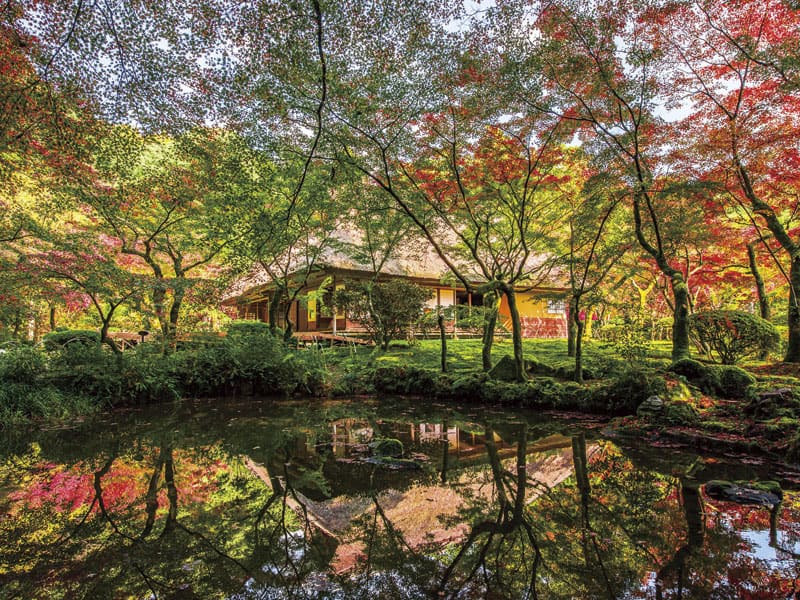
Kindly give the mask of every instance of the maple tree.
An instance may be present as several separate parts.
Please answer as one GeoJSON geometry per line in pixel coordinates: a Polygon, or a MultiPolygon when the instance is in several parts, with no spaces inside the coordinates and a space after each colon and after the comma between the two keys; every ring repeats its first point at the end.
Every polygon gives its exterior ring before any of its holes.
{"type": "Polygon", "coordinates": [[[227,188],[229,153],[235,150],[236,142],[221,132],[194,130],[174,140],[155,137],[144,137],[130,128],[114,127],[98,140],[93,169],[90,175],[71,180],[67,193],[87,215],[85,227],[99,237],[107,236],[119,243],[119,252],[130,259],[125,265],[134,272],[147,273],[152,280],[150,293],[151,309],[159,321],[161,332],[166,340],[174,340],[185,296],[209,271],[209,266],[224,251],[230,240],[217,235],[217,225],[232,199],[227,188]]]}
{"type": "Polygon", "coordinates": [[[786,67],[800,36],[800,11],[784,2],[774,1],[735,2],[721,8],[703,1],[681,3],[667,10],[648,15],[653,43],[664,50],[662,66],[668,68],[675,84],[665,91],[674,103],[687,102],[691,112],[681,123],[687,159],[697,163],[706,178],[718,184],[734,205],[747,214],[755,225],[767,228],[789,263],[788,344],[784,361],[800,363],[800,309],[798,303],[800,288],[800,247],[795,230],[794,217],[798,203],[797,171],[800,137],[800,97],[786,67]]]}
{"type": "Polygon", "coordinates": [[[123,268],[124,261],[119,259],[120,249],[118,242],[108,238],[97,238],[91,233],[77,228],[65,233],[51,233],[47,241],[39,244],[37,248],[23,257],[18,266],[20,270],[52,283],[63,297],[72,292],[85,298],[88,305],[93,308],[100,323],[100,342],[107,344],[115,353],[120,351],[116,344],[107,334],[119,308],[145,293],[151,283],[147,278],[123,268]]]}
{"type": "Polygon", "coordinates": [[[670,204],[663,196],[672,185],[683,183],[670,180],[664,170],[664,137],[670,130],[656,112],[660,90],[654,55],[649,45],[643,41],[637,15],[644,8],[636,3],[610,2],[598,5],[567,1],[540,5],[529,10],[513,2],[499,3],[495,19],[514,32],[512,20],[519,18],[519,11],[535,21],[538,36],[517,35],[510,40],[514,52],[507,52],[508,92],[521,106],[551,115],[571,125],[574,132],[581,136],[602,169],[617,180],[631,208],[635,236],[642,250],[649,255],[668,280],[673,297],[672,358],[676,360],[689,355],[688,325],[689,294],[684,275],[673,263],[675,257],[670,253],[669,240],[663,230],[672,217],[670,204]]]}

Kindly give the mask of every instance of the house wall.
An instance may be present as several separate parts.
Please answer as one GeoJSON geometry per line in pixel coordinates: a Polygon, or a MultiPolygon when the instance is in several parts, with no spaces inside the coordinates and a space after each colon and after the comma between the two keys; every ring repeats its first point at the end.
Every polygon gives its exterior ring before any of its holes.
{"type": "MultiPolygon", "coordinates": [[[[522,328],[523,337],[530,338],[554,338],[567,336],[567,317],[562,302],[548,298],[534,292],[518,292],[516,295],[522,328]]],[[[498,312],[507,329],[511,331],[511,316],[507,298],[503,295],[498,312]]]]}

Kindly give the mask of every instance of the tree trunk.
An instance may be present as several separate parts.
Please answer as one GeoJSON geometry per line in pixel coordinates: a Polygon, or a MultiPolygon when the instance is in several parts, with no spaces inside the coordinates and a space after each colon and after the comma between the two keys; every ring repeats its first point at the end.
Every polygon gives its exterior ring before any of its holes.
{"type": "Polygon", "coordinates": [[[674,363],[682,359],[690,357],[689,332],[688,320],[689,314],[689,296],[688,287],[683,278],[682,273],[673,271],[670,275],[670,279],[673,293],[674,305],[672,335],[672,362],[674,363]]]}
{"type": "Polygon", "coordinates": [[[567,351],[568,357],[576,357],[576,343],[577,329],[574,315],[578,313],[578,298],[572,297],[568,306],[569,316],[567,326],[567,338],[568,346],[567,351]]]}
{"type": "Polygon", "coordinates": [[[166,342],[169,338],[169,321],[165,312],[166,288],[163,279],[158,278],[152,292],[152,297],[153,307],[160,326],[161,332],[166,342]]]}
{"type": "Polygon", "coordinates": [[[49,321],[50,331],[52,332],[56,330],[56,307],[51,305],[49,308],[49,321]]]}
{"type": "Polygon", "coordinates": [[[519,382],[527,380],[524,364],[524,359],[522,339],[522,331],[521,320],[516,300],[515,291],[511,285],[505,285],[503,290],[508,300],[512,323],[512,335],[514,355],[515,375],[515,379],[519,382]]]}
{"type": "Polygon", "coordinates": [[[759,307],[759,312],[762,319],[771,320],[771,307],[766,291],[764,281],[757,263],[754,246],[755,242],[747,244],[747,248],[749,263],[749,268],[754,279],[759,307]]]}
{"type": "Polygon", "coordinates": [[[284,314],[285,322],[285,326],[283,338],[285,342],[289,342],[291,340],[294,330],[294,325],[290,318],[289,314],[290,314],[293,302],[287,300],[287,303],[284,314]]]}
{"type": "Polygon", "coordinates": [[[437,320],[440,333],[441,353],[441,369],[442,373],[447,373],[447,353],[446,332],[444,316],[441,312],[437,315],[437,320]]]}
{"type": "Polygon", "coordinates": [[[100,344],[104,343],[108,345],[116,355],[121,356],[121,351],[114,341],[108,335],[108,331],[110,326],[111,318],[112,314],[109,314],[107,318],[102,320],[102,325],[100,331],[100,344]]]}
{"type": "Polygon", "coordinates": [[[791,363],[800,363],[800,308],[798,305],[800,290],[800,251],[792,257],[790,272],[790,291],[788,313],[788,344],[784,362],[791,363]]]}
{"type": "Polygon", "coordinates": [[[270,299],[268,314],[268,321],[270,332],[275,337],[278,328],[277,323],[279,308],[280,307],[281,295],[277,289],[276,289],[270,299]]]}
{"type": "Polygon", "coordinates": [[[175,287],[173,300],[170,309],[169,313],[168,330],[167,335],[169,340],[174,341],[177,335],[177,327],[183,300],[185,296],[185,291],[182,286],[179,285],[175,287]]]}
{"type": "Polygon", "coordinates": [[[498,311],[499,297],[497,293],[493,291],[487,293],[484,297],[484,308],[485,312],[483,333],[482,340],[482,365],[483,371],[487,372],[491,370],[492,366],[492,361],[491,356],[495,333],[498,311]]]}
{"type": "Polygon", "coordinates": [[[570,320],[575,331],[574,353],[573,355],[575,359],[574,381],[578,383],[583,383],[582,347],[584,324],[580,319],[579,304],[579,297],[574,297],[572,303],[570,320]]]}

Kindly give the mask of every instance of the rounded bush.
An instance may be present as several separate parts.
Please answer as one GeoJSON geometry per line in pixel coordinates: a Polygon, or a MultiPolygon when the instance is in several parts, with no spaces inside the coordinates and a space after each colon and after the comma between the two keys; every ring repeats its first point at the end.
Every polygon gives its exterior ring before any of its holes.
{"type": "Polygon", "coordinates": [[[743,311],[725,310],[716,310],[696,313],[689,318],[690,334],[696,344],[710,354],[714,359],[723,364],[732,365],[746,358],[755,357],[763,352],[777,349],[779,342],[779,333],[773,324],[755,315],[743,311]]]}

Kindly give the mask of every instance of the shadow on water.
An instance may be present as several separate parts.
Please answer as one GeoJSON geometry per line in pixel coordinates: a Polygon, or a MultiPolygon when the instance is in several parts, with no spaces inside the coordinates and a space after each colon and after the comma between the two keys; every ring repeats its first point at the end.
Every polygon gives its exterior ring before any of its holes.
{"type": "Polygon", "coordinates": [[[601,436],[597,430],[522,412],[463,411],[450,407],[397,402],[392,409],[361,401],[319,404],[252,402],[191,403],[117,414],[70,429],[7,434],[0,452],[0,596],[12,598],[429,598],[795,598],[799,590],[800,502],[795,475],[770,465],[748,465],[749,460],[704,457],[662,449],[621,447],[601,436]],[[771,506],[741,505],[708,497],[703,484],[712,479],[782,479],[783,500],[771,506]]]}

